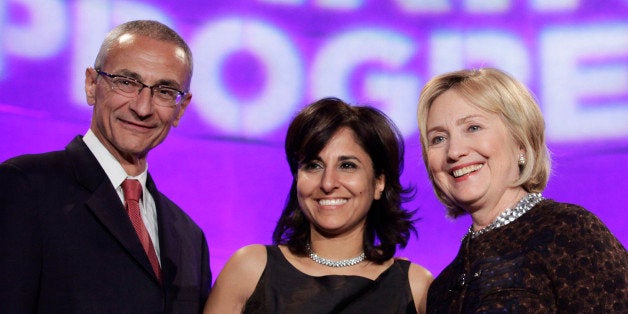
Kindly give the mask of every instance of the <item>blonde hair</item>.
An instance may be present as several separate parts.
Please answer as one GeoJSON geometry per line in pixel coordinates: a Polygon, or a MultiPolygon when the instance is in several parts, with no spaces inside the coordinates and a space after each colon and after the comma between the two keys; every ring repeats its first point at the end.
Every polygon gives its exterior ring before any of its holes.
{"type": "Polygon", "coordinates": [[[484,110],[498,115],[506,126],[515,142],[525,150],[526,165],[520,165],[520,178],[514,182],[512,186],[520,186],[529,192],[542,192],[546,186],[549,178],[551,167],[551,162],[544,135],[545,125],[542,113],[533,95],[523,84],[503,71],[492,68],[483,68],[474,70],[463,70],[446,73],[433,78],[424,86],[419,99],[417,115],[422,151],[422,156],[431,182],[435,192],[440,201],[447,207],[448,215],[452,217],[457,217],[466,213],[463,209],[453,204],[445,195],[435,182],[429,167],[427,157],[428,142],[427,135],[427,118],[429,110],[435,99],[450,89],[455,91],[472,105],[484,110]]]}

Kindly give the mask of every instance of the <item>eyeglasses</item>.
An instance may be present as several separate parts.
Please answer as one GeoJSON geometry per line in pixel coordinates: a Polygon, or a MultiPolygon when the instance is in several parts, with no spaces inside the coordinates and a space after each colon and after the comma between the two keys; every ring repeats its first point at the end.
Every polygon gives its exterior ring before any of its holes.
{"type": "Polygon", "coordinates": [[[110,74],[100,70],[95,70],[98,74],[110,78],[112,83],[112,89],[124,96],[131,97],[137,97],[144,88],[149,88],[155,104],[164,107],[173,107],[179,105],[185,93],[172,87],[163,85],[157,85],[149,86],[138,80],[120,75],[110,74]]]}

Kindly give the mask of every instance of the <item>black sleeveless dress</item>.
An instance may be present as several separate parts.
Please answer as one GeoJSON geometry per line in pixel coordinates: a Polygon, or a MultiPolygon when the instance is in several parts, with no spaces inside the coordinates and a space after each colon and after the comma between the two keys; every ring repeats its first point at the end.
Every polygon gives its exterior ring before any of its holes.
{"type": "Polygon", "coordinates": [[[333,275],[317,277],[310,276],[301,272],[289,263],[277,246],[266,246],[268,257],[266,266],[253,293],[245,305],[244,313],[296,313],[300,314],[317,313],[416,313],[408,278],[409,261],[397,260],[375,280],[357,276],[333,275]]]}

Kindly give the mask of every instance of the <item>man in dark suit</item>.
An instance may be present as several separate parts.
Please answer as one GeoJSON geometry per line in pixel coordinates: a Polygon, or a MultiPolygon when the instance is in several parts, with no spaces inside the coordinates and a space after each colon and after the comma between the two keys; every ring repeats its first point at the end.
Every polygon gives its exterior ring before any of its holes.
{"type": "Polygon", "coordinates": [[[177,125],[192,97],[189,91],[192,69],[192,57],[189,47],[177,33],[163,24],[153,21],[133,21],[118,26],[106,36],[93,67],[86,70],[85,87],[87,102],[93,107],[92,122],[85,136],[76,136],[63,151],[15,157],[0,164],[0,308],[2,313],[201,313],[210,288],[211,276],[207,243],[203,232],[182,210],[159,191],[147,171],[146,157],[149,151],[164,140],[172,126],[177,125]],[[135,183],[141,195],[135,206],[125,195],[125,182],[135,183]],[[138,208],[136,218],[130,218],[133,208],[138,208]]]}

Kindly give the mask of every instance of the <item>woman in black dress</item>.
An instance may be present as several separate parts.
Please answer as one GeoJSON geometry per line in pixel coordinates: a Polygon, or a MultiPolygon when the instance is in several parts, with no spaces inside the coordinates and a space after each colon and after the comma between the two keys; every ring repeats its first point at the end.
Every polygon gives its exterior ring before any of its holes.
{"type": "Polygon", "coordinates": [[[427,270],[406,260],[394,258],[397,246],[404,247],[414,231],[412,213],[400,207],[408,192],[402,188],[399,179],[403,164],[403,139],[393,123],[381,111],[368,107],[354,107],[334,98],[324,98],[303,109],[292,122],[288,130],[285,145],[286,156],[293,176],[293,180],[287,203],[275,229],[272,246],[251,245],[238,250],[229,260],[218,277],[205,308],[206,313],[407,313],[424,312],[427,289],[432,278],[427,270]]]}

